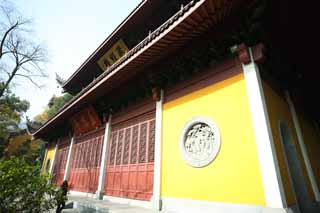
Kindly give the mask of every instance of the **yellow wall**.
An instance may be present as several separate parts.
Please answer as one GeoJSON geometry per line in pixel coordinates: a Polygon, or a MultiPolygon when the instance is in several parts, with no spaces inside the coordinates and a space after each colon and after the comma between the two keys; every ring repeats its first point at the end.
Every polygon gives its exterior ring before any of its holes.
{"type": "Polygon", "coordinates": [[[306,146],[309,158],[318,186],[319,188],[320,184],[320,134],[319,130],[320,131],[319,127],[317,127],[315,122],[309,117],[304,113],[296,108],[300,125],[304,140],[304,142],[306,146]]]}
{"type": "Polygon", "coordinates": [[[288,170],[285,161],[284,150],[282,144],[280,140],[279,123],[280,120],[286,122],[291,130],[291,131],[296,148],[299,154],[300,161],[302,166],[305,179],[307,183],[309,193],[311,198],[314,198],[309,180],[303,160],[300,148],[297,139],[294,126],[289,107],[287,103],[284,98],[280,96],[269,86],[264,81],[263,85],[269,117],[271,129],[272,129],[273,139],[275,144],[277,157],[279,163],[280,171],[283,183],[288,205],[291,205],[295,203],[295,201],[292,187],[290,183],[288,170]]]}
{"type": "Polygon", "coordinates": [[[45,157],[43,162],[42,169],[42,173],[45,173],[46,165],[48,160],[50,159],[50,168],[49,173],[51,172],[54,158],[55,156],[55,147],[53,146],[48,148],[47,147],[45,157]]]}
{"type": "Polygon", "coordinates": [[[163,109],[163,127],[162,150],[161,196],[167,197],[184,198],[212,201],[245,204],[251,204],[265,206],[265,200],[253,128],[244,78],[243,73],[236,76],[184,96],[164,104],[163,109]],[[221,138],[221,148],[215,160],[207,166],[202,168],[194,168],[186,164],[182,159],[179,149],[179,139],[180,133],[185,123],[195,116],[204,116],[210,118],[216,123],[220,130],[221,138]]]}

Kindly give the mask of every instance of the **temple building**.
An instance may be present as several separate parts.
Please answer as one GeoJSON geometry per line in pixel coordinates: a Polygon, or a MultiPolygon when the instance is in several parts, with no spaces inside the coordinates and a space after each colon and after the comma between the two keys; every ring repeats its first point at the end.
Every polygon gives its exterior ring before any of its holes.
{"type": "Polygon", "coordinates": [[[63,180],[68,180],[70,193],[104,199],[132,202],[156,210],[177,212],[319,212],[320,192],[320,125],[319,104],[315,103],[313,95],[320,79],[307,69],[303,69],[306,60],[291,49],[288,39],[291,32],[286,28],[288,19],[286,11],[289,0],[273,4],[266,0],[143,0],[129,15],[83,63],[63,85],[63,89],[74,96],[57,114],[31,133],[35,137],[48,141],[43,168],[52,174],[54,183],[59,186],[63,180]]]}

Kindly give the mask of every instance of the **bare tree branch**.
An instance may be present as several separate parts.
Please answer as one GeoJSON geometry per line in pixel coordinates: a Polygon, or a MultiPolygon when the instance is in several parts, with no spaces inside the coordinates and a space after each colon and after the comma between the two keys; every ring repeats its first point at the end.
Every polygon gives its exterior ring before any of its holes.
{"type": "Polygon", "coordinates": [[[42,77],[46,77],[48,76],[43,68],[43,64],[47,61],[47,57],[46,50],[41,45],[34,42],[30,35],[29,25],[31,24],[30,20],[25,19],[20,16],[12,5],[8,4],[9,1],[0,0],[0,76],[0,99],[16,76],[27,78],[34,86],[41,87],[39,82],[37,82],[37,78],[42,77]]]}
{"type": "Polygon", "coordinates": [[[25,75],[17,73],[16,76],[18,76],[26,78],[33,84],[37,87],[40,88],[44,87],[43,86],[36,83],[36,82],[31,78],[35,76],[25,75]]]}
{"type": "Polygon", "coordinates": [[[10,77],[11,73],[5,70],[3,71],[8,75],[8,79],[10,77]]]}

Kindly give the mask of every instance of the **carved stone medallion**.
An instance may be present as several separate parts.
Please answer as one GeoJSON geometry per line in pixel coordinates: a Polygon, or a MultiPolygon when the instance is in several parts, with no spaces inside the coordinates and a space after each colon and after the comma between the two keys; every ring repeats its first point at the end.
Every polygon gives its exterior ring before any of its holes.
{"type": "Polygon", "coordinates": [[[215,123],[211,120],[207,118],[203,117],[196,117],[187,122],[184,127],[181,133],[180,140],[180,149],[183,159],[190,165],[194,167],[203,167],[207,165],[213,161],[218,153],[220,148],[220,136],[218,128],[215,123]]]}

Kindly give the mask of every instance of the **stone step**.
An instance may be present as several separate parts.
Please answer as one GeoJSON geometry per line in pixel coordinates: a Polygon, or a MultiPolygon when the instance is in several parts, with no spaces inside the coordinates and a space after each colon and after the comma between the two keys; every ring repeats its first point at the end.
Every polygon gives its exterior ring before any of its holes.
{"type": "Polygon", "coordinates": [[[66,209],[62,210],[62,212],[79,212],[98,213],[102,213],[106,212],[111,213],[132,213],[130,212],[139,213],[150,213],[154,212],[151,209],[140,207],[131,206],[127,204],[123,204],[119,203],[111,202],[107,200],[99,200],[87,197],[83,197],[69,196],[69,202],[67,202],[66,209]]]}
{"type": "Polygon", "coordinates": [[[79,213],[82,211],[78,209],[64,209],[63,208],[62,213],[79,213]]]}

